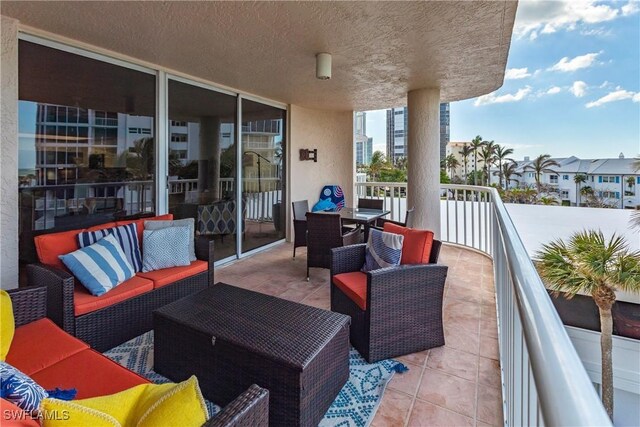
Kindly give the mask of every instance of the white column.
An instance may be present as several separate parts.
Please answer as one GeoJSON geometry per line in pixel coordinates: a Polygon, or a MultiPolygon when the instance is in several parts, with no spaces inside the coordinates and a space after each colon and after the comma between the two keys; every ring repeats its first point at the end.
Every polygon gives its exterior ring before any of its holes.
{"type": "Polygon", "coordinates": [[[18,21],[2,16],[0,28],[1,32],[0,75],[0,133],[2,137],[0,156],[0,209],[0,287],[5,290],[18,287],[19,274],[18,255],[19,220],[18,203],[18,68],[18,21]]]}
{"type": "Polygon", "coordinates": [[[440,89],[435,89],[421,89],[408,92],[407,102],[408,108],[408,134],[407,147],[408,169],[408,183],[407,187],[408,199],[408,208],[414,207],[413,228],[433,230],[435,238],[439,238],[441,218],[439,189],[440,183],[440,107],[440,89]]]}

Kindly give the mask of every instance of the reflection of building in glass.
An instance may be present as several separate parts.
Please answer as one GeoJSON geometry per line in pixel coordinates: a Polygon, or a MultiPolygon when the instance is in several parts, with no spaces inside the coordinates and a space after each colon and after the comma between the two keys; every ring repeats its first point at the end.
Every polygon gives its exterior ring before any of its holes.
{"type": "MultiPolygon", "coordinates": [[[[394,161],[401,157],[407,157],[407,140],[408,122],[407,107],[387,109],[387,158],[394,160],[394,161]]],[[[446,146],[450,139],[450,112],[449,103],[442,103],[440,106],[440,160],[444,159],[446,151],[446,146]]]]}

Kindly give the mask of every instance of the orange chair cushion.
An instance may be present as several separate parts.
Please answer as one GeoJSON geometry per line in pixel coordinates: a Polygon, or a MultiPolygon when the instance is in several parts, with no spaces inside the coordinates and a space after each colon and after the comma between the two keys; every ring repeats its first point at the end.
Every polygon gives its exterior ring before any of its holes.
{"type": "Polygon", "coordinates": [[[78,316],[98,310],[153,290],[153,282],[145,278],[134,276],[111,290],[100,296],[94,296],[87,291],[82,285],[77,284],[74,290],[74,311],[76,316],[78,316]]]}
{"type": "Polygon", "coordinates": [[[141,384],[149,383],[149,381],[91,349],[86,349],[67,358],[31,376],[33,380],[46,389],[52,389],[58,387],[62,389],[78,389],[76,399],[82,399],[113,394],[141,384]]]}
{"type": "Polygon", "coordinates": [[[363,310],[366,310],[367,294],[367,276],[364,272],[356,272],[343,273],[333,276],[333,283],[346,295],[363,310]]]}
{"type": "Polygon", "coordinates": [[[41,319],[17,328],[6,361],[28,375],[31,375],[81,351],[88,349],[89,345],[65,332],[49,319],[41,319]]]}
{"type": "Polygon", "coordinates": [[[79,249],[77,235],[83,230],[74,230],[62,232],[39,235],[34,238],[36,249],[40,262],[46,265],[62,269],[68,271],[62,262],[59,258],[60,255],[64,255],[79,249]]]}
{"type": "Polygon", "coordinates": [[[402,252],[401,264],[428,264],[433,243],[434,235],[432,231],[415,229],[404,227],[391,223],[386,222],[382,231],[403,235],[404,237],[402,252]]]}
{"type": "Polygon", "coordinates": [[[0,411],[3,415],[0,419],[0,425],[3,427],[40,427],[40,423],[35,419],[34,419],[26,412],[11,402],[4,399],[0,399],[0,411]]]}
{"type": "Polygon", "coordinates": [[[207,261],[198,260],[191,262],[190,266],[182,266],[167,268],[149,272],[140,272],[136,275],[153,281],[154,285],[154,289],[160,288],[174,282],[208,270],[208,265],[207,261]]]}
{"type": "Polygon", "coordinates": [[[136,223],[137,232],[139,241],[142,246],[143,239],[144,223],[145,221],[166,220],[173,220],[173,214],[164,214],[166,215],[155,216],[157,217],[146,218],[135,220],[120,221],[116,222],[117,226],[127,225],[132,223],[136,223]]]}

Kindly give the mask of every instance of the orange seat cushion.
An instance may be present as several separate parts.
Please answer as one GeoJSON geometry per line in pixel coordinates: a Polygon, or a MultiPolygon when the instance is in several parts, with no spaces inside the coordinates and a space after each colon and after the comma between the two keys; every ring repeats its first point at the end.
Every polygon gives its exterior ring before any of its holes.
{"type": "Polygon", "coordinates": [[[153,282],[145,278],[135,276],[130,279],[122,283],[111,290],[100,296],[94,296],[81,285],[77,284],[74,290],[74,311],[76,316],[78,316],[101,309],[142,294],[147,292],[153,290],[153,282]]]}
{"type": "Polygon", "coordinates": [[[11,402],[4,399],[0,399],[0,411],[3,415],[0,419],[0,425],[3,427],[40,427],[40,423],[35,419],[34,419],[26,412],[11,402]]]}
{"type": "Polygon", "coordinates": [[[68,271],[58,256],[67,254],[79,249],[77,235],[83,230],[79,229],[69,231],[54,233],[39,235],[34,238],[36,249],[40,262],[46,265],[62,269],[68,271]]]}
{"type": "Polygon", "coordinates": [[[7,358],[7,363],[11,364],[27,375],[31,375],[56,363],[67,357],[89,348],[89,345],[65,332],[49,319],[41,319],[17,328],[7,358]]]}
{"type": "Polygon", "coordinates": [[[118,221],[116,222],[116,226],[129,225],[127,224],[136,223],[136,227],[139,241],[141,245],[143,241],[144,221],[169,220],[173,220],[173,214],[164,214],[166,215],[155,216],[157,217],[145,218],[136,220],[118,221]]]}
{"type": "Polygon", "coordinates": [[[356,272],[343,273],[333,276],[333,283],[346,295],[363,310],[366,310],[367,294],[367,276],[364,272],[356,272]]]}
{"type": "Polygon", "coordinates": [[[32,375],[32,379],[47,390],[56,388],[67,389],[75,388],[77,392],[76,400],[112,394],[142,384],[149,383],[149,381],[91,349],[86,349],[32,375]]]}
{"type": "Polygon", "coordinates": [[[401,264],[428,264],[433,243],[434,235],[432,231],[415,229],[400,226],[392,223],[386,222],[382,231],[403,235],[404,237],[402,252],[401,264]]]}
{"type": "Polygon", "coordinates": [[[190,266],[181,266],[162,269],[149,272],[140,272],[136,275],[153,281],[155,289],[165,286],[174,282],[208,270],[208,265],[207,261],[198,260],[191,262],[190,266]]]}

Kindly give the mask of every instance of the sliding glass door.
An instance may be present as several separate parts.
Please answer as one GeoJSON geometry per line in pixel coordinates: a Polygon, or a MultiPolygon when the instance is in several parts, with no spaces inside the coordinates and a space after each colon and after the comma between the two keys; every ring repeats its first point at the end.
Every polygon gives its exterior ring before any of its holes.
{"type": "Polygon", "coordinates": [[[196,232],[201,236],[215,241],[215,260],[236,256],[236,235],[239,229],[237,222],[236,179],[236,120],[237,96],[170,79],[168,85],[168,164],[169,212],[173,214],[175,219],[192,218],[196,221],[196,232]]]}
{"type": "Polygon", "coordinates": [[[247,99],[242,99],[241,153],[242,157],[242,187],[243,221],[242,252],[246,252],[285,238],[286,194],[284,187],[286,170],[285,154],[286,146],[285,136],[286,122],[286,110],[247,99]]]}

